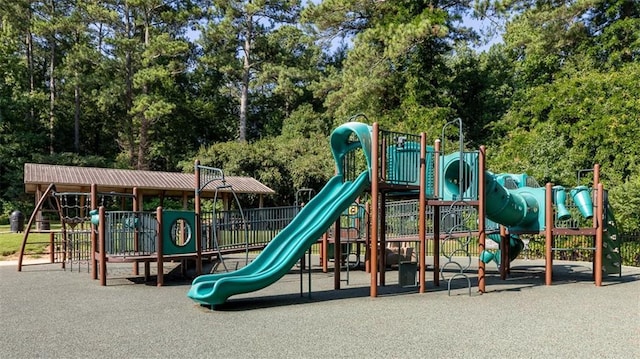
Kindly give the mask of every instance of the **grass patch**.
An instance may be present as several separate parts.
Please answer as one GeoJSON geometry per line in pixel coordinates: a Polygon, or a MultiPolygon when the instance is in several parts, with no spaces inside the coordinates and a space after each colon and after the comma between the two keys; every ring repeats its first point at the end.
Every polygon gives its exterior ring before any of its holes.
{"type": "MultiPolygon", "coordinates": [[[[0,225],[0,260],[6,260],[18,254],[23,241],[24,233],[11,233],[9,225],[0,225]]],[[[32,255],[43,255],[49,243],[50,233],[35,233],[31,232],[29,236],[29,240],[25,250],[25,254],[32,255]]]]}

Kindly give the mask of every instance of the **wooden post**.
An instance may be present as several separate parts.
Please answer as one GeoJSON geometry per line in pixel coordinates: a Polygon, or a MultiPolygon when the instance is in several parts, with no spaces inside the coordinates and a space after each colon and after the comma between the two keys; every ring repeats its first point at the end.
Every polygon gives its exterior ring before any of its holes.
{"type": "Polygon", "coordinates": [[[50,258],[50,263],[54,263],[55,261],[55,253],[54,232],[50,232],[49,238],[50,258]]]}
{"type": "Polygon", "coordinates": [[[371,157],[372,161],[371,178],[371,220],[370,261],[370,297],[377,297],[378,250],[378,204],[379,188],[378,177],[379,167],[378,163],[379,129],[377,121],[373,126],[371,157]]]}
{"type": "MultiPolygon", "coordinates": [[[[479,188],[478,193],[478,211],[479,253],[485,250],[486,246],[486,225],[485,212],[486,214],[485,205],[485,191],[484,184],[485,180],[486,152],[485,146],[480,146],[479,153],[479,163],[478,184],[479,188]]],[[[484,262],[478,259],[478,290],[481,294],[486,292],[486,279],[485,274],[486,268],[484,262]]]]}
{"type": "Polygon", "coordinates": [[[552,284],[553,270],[553,253],[552,249],[554,244],[553,231],[553,225],[554,227],[553,219],[552,194],[552,184],[547,182],[545,189],[545,285],[549,286],[552,284]]]}
{"type": "Polygon", "coordinates": [[[419,190],[419,204],[418,233],[420,242],[419,255],[419,293],[424,293],[426,290],[426,136],[423,131],[420,135],[420,145],[419,190]]]}
{"type": "Polygon", "coordinates": [[[602,183],[598,183],[597,188],[597,200],[596,211],[597,223],[596,236],[594,265],[595,275],[595,286],[602,286],[602,277],[603,279],[602,270],[603,241],[604,231],[604,191],[602,183]]]}

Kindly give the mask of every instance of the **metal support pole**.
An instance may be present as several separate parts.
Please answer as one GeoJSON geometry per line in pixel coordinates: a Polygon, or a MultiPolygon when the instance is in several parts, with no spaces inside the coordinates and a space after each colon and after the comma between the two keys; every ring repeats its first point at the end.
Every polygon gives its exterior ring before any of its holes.
{"type": "Polygon", "coordinates": [[[107,275],[106,272],[107,268],[106,264],[105,241],[106,234],[105,227],[106,226],[105,219],[105,209],[102,205],[99,209],[99,223],[98,227],[99,237],[99,266],[100,286],[106,286],[106,279],[107,275]]]}
{"type": "Polygon", "coordinates": [[[341,233],[340,218],[339,216],[334,225],[334,289],[339,291],[341,284],[341,255],[342,257],[341,250],[341,233]]]}
{"type": "Polygon", "coordinates": [[[506,280],[508,271],[507,267],[509,259],[508,249],[509,247],[509,237],[506,232],[506,227],[500,225],[500,265],[499,267],[501,280],[506,280]]]}
{"type": "MultiPolygon", "coordinates": [[[[98,234],[93,224],[89,221],[89,226],[91,231],[90,235],[91,247],[90,262],[91,260],[91,275],[92,279],[97,280],[98,278],[98,272],[96,256],[98,239],[98,234]]],[[[92,211],[98,208],[97,205],[98,200],[97,191],[97,185],[92,183],[91,188],[91,209],[92,211]]]]}

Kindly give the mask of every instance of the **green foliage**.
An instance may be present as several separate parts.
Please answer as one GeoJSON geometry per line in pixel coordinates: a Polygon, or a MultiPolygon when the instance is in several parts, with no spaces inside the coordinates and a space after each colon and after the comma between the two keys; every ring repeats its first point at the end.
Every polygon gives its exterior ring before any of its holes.
{"type": "Polygon", "coordinates": [[[616,186],[612,186],[609,190],[609,200],[611,201],[616,221],[622,228],[618,230],[625,233],[636,233],[640,232],[640,218],[637,213],[640,213],[640,174],[635,173],[630,176],[628,180],[616,186]]]}
{"type": "MultiPolygon", "coordinates": [[[[319,191],[326,182],[333,174],[334,166],[330,153],[327,136],[317,132],[309,132],[326,126],[322,120],[314,121],[312,112],[308,110],[298,112],[297,118],[310,120],[300,122],[296,121],[297,127],[286,125],[287,131],[282,136],[257,141],[253,143],[240,143],[235,141],[215,144],[211,146],[200,150],[195,157],[200,160],[201,164],[223,169],[226,175],[235,175],[252,176],[276,191],[276,196],[266,198],[268,204],[290,204],[294,202],[295,191],[300,188],[312,188],[319,191]],[[310,124],[317,127],[310,129],[300,124],[310,124]]],[[[181,163],[184,170],[191,170],[193,161],[181,163]]],[[[250,198],[251,204],[255,205],[257,198],[250,198]]]]}
{"type": "Polygon", "coordinates": [[[622,260],[623,265],[634,266],[640,266],[640,241],[634,241],[632,242],[623,242],[620,249],[622,260]]]}
{"type": "Polygon", "coordinates": [[[609,71],[605,73],[598,71],[570,72],[566,76],[550,84],[529,88],[501,121],[495,122],[494,129],[507,134],[508,140],[499,148],[491,163],[501,170],[514,164],[517,171],[527,172],[542,181],[571,184],[577,170],[591,168],[595,162],[602,166],[603,181],[611,187],[628,181],[630,175],[639,171],[636,159],[640,151],[633,137],[640,127],[632,114],[640,111],[640,105],[632,98],[640,89],[635,78],[640,75],[640,65],[630,64],[619,71],[609,71]]]}

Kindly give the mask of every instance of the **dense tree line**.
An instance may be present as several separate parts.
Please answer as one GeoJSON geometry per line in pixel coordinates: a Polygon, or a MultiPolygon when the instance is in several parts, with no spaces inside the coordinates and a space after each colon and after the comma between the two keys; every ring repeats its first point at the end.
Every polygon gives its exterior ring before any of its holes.
{"type": "Polygon", "coordinates": [[[22,171],[24,162],[36,162],[189,172],[195,158],[233,174],[254,176],[279,192],[272,204],[291,203],[297,187],[319,188],[334,173],[326,139],[333,127],[359,112],[390,130],[428,133],[430,142],[440,137],[443,124],[459,116],[463,120],[466,146],[488,145],[489,168],[497,172],[527,172],[540,181],[571,185],[578,183],[576,172],[599,163],[618,216],[626,230],[640,230],[640,144],[635,135],[640,132],[640,3],[632,0],[313,0],[0,0],[0,208],[4,214],[31,204],[23,194],[22,171]],[[484,51],[478,51],[493,30],[501,34],[502,40],[484,51]],[[482,28],[468,26],[468,18],[484,19],[482,28]]]}

